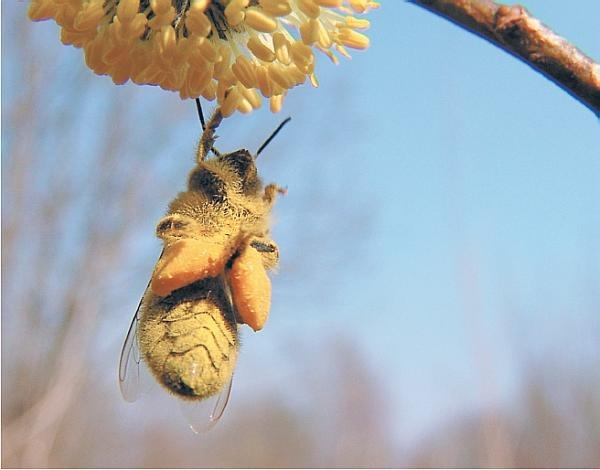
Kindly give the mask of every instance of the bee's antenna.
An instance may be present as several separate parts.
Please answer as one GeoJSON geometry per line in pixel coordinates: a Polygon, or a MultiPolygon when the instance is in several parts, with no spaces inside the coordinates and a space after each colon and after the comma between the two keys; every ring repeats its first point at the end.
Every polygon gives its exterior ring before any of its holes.
{"type": "Polygon", "coordinates": [[[280,131],[291,119],[291,117],[288,117],[280,124],[266,140],[257,150],[255,158],[257,158],[259,155],[264,149],[273,139],[280,131]]]}
{"type": "Polygon", "coordinates": [[[205,129],[205,121],[201,105],[199,98],[195,98],[196,106],[200,122],[201,122],[202,130],[203,132],[205,129]]]}

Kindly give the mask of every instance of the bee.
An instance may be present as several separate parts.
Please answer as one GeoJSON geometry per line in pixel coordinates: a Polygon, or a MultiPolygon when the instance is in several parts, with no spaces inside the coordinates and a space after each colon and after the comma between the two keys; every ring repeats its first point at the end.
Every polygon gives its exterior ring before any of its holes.
{"type": "Polygon", "coordinates": [[[277,195],[286,191],[275,184],[262,185],[254,160],[289,119],[283,122],[259,149],[254,157],[245,149],[221,154],[213,146],[216,139],[215,132],[224,117],[218,108],[207,124],[203,129],[196,153],[196,165],[189,174],[186,191],[179,193],[169,205],[166,215],[157,223],[156,234],[163,244],[162,252],[129,329],[121,354],[119,366],[119,381],[122,394],[127,401],[134,401],[138,396],[140,365],[142,359],[157,381],[173,394],[185,400],[196,401],[219,396],[210,418],[211,422],[219,419],[227,403],[239,347],[238,324],[247,324],[255,331],[262,329],[268,317],[271,298],[271,284],[267,272],[278,264],[279,250],[269,233],[269,219],[277,195]],[[211,151],[215,157],[206,158],[211,151]]]}

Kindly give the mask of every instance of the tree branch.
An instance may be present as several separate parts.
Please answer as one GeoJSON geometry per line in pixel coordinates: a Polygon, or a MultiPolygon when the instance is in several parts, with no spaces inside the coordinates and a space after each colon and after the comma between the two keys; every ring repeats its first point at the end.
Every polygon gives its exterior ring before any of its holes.
{"type": "Polygon", "coordinates": [[[600,117],[600,66],[563,38],[559,36],[538,20],[530,15],[522,5],[502,5],[490,0],[407,0],[447,19],[487,40],[523,61],[555,83],[600,117]]]}

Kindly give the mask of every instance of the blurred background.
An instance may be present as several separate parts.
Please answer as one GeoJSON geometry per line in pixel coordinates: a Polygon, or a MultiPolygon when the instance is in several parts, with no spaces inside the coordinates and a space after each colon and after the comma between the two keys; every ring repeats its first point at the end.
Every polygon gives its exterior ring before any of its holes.
{"type": "MultiPolygon", "coordinates": [[[[153,232],[169,201],[183,188],[200,131],[194,103],[154,87],[114,86],[110,78],[93,75],[84,65],[82,51],[61,45],[54,22],[30,23],[26,18],[27,2],[2,2],[2,467],[345,467],[600,466],[600,126],[596,116],[546,79],[484,41],[409,3],[388,1],[371,14],[371,47],[334,67],[325,56],[318,56],[319,89],[306,85],[291,91],[279,116],[265,107],[251,116],[233,116],[219,128],[219,149],[256,148],[286,115],[294,118],[257,161],[264,178],[289,188],[275,208],[274,237],[281,249],[281,265],[273,280],[274,302],[266,329],[254,335],[246,326],[231,399],[222,421],[209,434],[193,435],[176,400],[157,386],[133,405],[120,398],[116,368],[124,338],[161,248],[153,232]]],[[[595,59],[600,59],[600,1],[524,1],[532,13],[595,59]]]]}

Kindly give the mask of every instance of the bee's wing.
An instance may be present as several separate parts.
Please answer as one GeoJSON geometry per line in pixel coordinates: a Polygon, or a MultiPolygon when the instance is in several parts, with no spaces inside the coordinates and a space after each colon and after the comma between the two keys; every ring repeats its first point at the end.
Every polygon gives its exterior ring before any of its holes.
{"type": "Polygon", "coordinates": [[[140,391],[140,374],[141,360],[138,345],[138,319],[139,311],[143,298],[141,299],[130,326],[124,343],[122,349],[119,364],[119,386],[123,397],[126,401],[131,402],[135,401],[139,397],[140,391]]]}
{"type": "Polygon", "coordinates": [[[229,380],[217,397],[213,410],[209,418],[210,422],[210,426],[214,425],[222,416],[229,401],[230,396],[232,387],[233,377],[233,373],[229,380]]]}
{"type": "Polygon", "coordinates": [[[147,373],[142,362],[139,349],[138,326],[139,321],[140,309],[150,285],[150,280],[138,305],[130,326],[122,348],[119,363],[119,385],[121,393],[124,399],[129,402],[133,402],[137,400],[143,390],[144,374],[147,373]]]}
{"type": "Polygon", "coordinates": [[[181,401],[180,404],[182,412],[187,420],[192,431],[197,434],[207,432],[216,424],[223,414],[228,403],[232,387],[233,375],[224,386],[220,393],[199,402],[181,401]]]}

